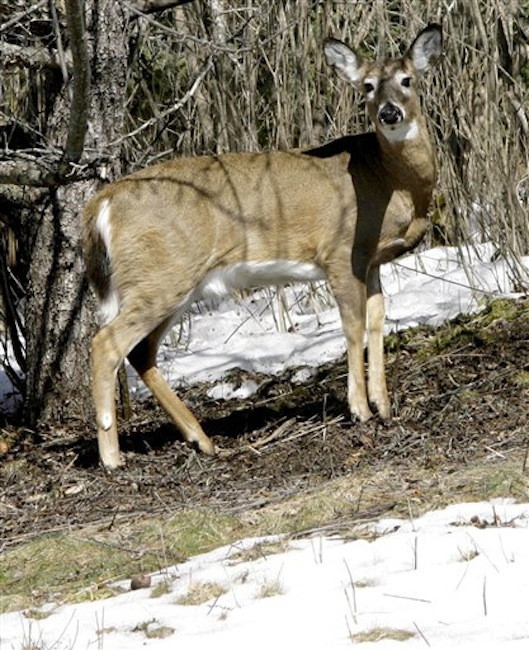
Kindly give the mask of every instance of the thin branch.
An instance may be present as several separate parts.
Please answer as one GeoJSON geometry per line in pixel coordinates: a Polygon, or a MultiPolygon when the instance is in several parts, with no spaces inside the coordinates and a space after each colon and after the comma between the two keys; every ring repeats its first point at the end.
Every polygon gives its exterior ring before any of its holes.
{"type": "MultiPolygon", "coordinates": [[[[145,21],[156,29],[173,37],[175,43],[193,43],[208,49],[208,51],[216,53],[226,53],[231,55],[252,51],[252,44],[243,46],[238,44],[236,48],[228,46],[224,47],[217,44],[213,44],[210,39],[204,38],[200,38],[189,33],[183,34],[176,29],[166,25],[147,14],[140,12],[135,6],[133,1],[121,0],[123,5],[131,12],[133,13],[133,17],[144,17],[145,21]]],[[[270,41],[274,40],[275,36],[269,38],[270,41]]],[[[233,37],[230,37],[229,42],[233,42],[233,37]]]]}
{"type": "Polygon", "coordinates": [[[519,100],[514,97],[508,96],[510,101],[517,118],[518,118],[521,128],[525,136],[529,138],[529,121],[523,105],[519,100]]]}
{"type": "MultiPolygon", "coordinates": [[[[50,2],[50,15],[52,19],[53,29],[55,36],[56,48],[56,52],[61,70],[64,85],[67,84],[70,76],[68,70],[62,36],[62,31],[57,11],[57,8],[54,2],[50,2]]],[[[69,90],[71,95],[71,87],[69,90]]]]}
{"type": "Polygon", "coordinates": [[[23,18],[28,16],[38,11],[42,8],[47,5],[47,0],[41,0],[33,5],[14,15],[11,19],[7,20],[0,25],[0,33],[7,31],[12,26],[20,22],[23,18]]]}
{"type": "Polygon", "coordinates": [[[64,157],[67,163],[78,161],[83,151],[88,121],[90,85],[90,68],[86,43],[86,36],[83,11],[84,3],[80,0],[66,0],[65,5],[73,64],[72,68],[73,74],[73,88],[68,135],[64,157]]]}
{"type": "Polygon", "coordinates": [[[136,11],[145,14],[155,13],[161,11],[192,2],[194,0],[129,0],[128,5],[136,11]]]}
{"type": "Polygon", "coordinates": [[[98,169],[106,161],[100,152],[89,154],[84,157],[82,165],[70,164],[67,168],[62,164],[64,160],[61,154],[53,152],[52,150],[36,149],[23,152],[11,152],[2,158],[2,151],[0,150],[0,200],[6,193],[6,189],[1,186],[12,186],[8,192],[18,204],[23,197],[15,190],[15,186],[23,186],[39,188],[53,188],[81,181],[88,180],[100,177],[98,169]]]}
{"type": "Polygon", "coordinates": [[[0,161],[0,184],[21,185],[37,187],[55,187],[60,184],[57,171],[58,165],[58,161],[53,164],[46,163],[41,159],[37,161],[31,158],[23,159],[17,156],[8,160],[0,161]]]}
{"type": "Polygon", "coordinates": [[[174,105],[162,112],[157,116],[148,120],[131,132],[111,143],[109,146],[113,146],[120,143],[127,138],[133,137],[145,129],[162,119],[164,119],[173,113],[181,109],[187,102],[197,91],[200,85],[210,70],[213,66],[213,59],[209,57],[204,67],[197,76],[191,87],[181,99],[177,101],[174,105]]]}
{"type": "Polygon", "coordinates": [[[5,42],[0,42],[0,57],[3,66],[8,67],[41,68],[46,67],[51,68],[55,68],[59,67],[59,63],[50,53],[45,47],[25,47],[5,42]]]}

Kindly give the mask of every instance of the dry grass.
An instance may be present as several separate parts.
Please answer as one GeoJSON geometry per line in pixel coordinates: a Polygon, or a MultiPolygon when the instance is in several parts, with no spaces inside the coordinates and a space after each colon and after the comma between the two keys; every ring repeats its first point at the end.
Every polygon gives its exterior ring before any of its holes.
{"type": "Polygon", "coordinates": [[[194,606],[200,605],[209,601],[218,599],[227,592],[226,587],[217,583],[206,582],[204,583],[192,583],[185,595],[179,597],[176,601],[177,605],[194,606]]]}
{"type": "Polygon", "coordinates": [[[140,166],[160,156],[160,142],[165,142],[167,152],[180,154],[305,147],[345,133],[369,129],[360,97],[329,74],[322,56],[322,40],[330,34],[345,40],[369,56],[397,55],[427,22],[442,22],[445,36],[445,53],[442,65],[423,85],[424,102],[439,152],[440,189],[433,215],[438,237],[463,245],[479,236],[494,240],[502,253],[512,251],[518,254],[529,251],[529,200],[525,193],[529,184],[528,128],[529,56],[524,36],[529,19],[529,4],[499,0],[449,4],[440,0],[374,3],[262,2],[237,3],[227,0],[210,5],[194,2],[173,13],[162,34],[154,22],[139,27],[137,57],[142,57],[157,68],[152,81],[130,74],[133,97],[129,117],[131,128],[152,117],[152,104],[145,89],[162,107],[173,102],[173,87],[189,88],[213,60],[213,66],[182,107],[163,120],[153,121],[142,133],[126,140],[130,157],[140,166]],[[178,62],[178,68],[167,67],[167,59],[178,62]],[[160,57],[160,49],[171,54],[160,57]]]}
{"type": "MultiPolygon", "coordinates": [[[[283,533],[300,535],[325,534],[351,539],[365,537],[366,533],[358,525],[385,515],[409,517],[411,512],[414,517],[457,501],[476,501],[507,495],[524,499],[529,491],[528,476],[522,472],[522,453],[507,460],[481,462],[446,473],[440,469],[412,468],[407,471],[382,464],[375,468],[358,468],[353,475],[329,482],[326,486],[304,492],[296,497],[230,518],[203,511],[187,511],[171,518],[171,530],[180,532],[174,544],[190,556],[248,536],[283,533]],[[363,513],[360,519],[354,515],[359,511],[363,513]]],[[[121,592],[114,582],[128,578],[139,571],[146,573],[160,570],[172,555],[168,555],[166,540],[172,537],[167,528],[164,537],[152,534],[166,525],[162,519],[154,518],[131,523],[124,523],[105,533],[89,527],[81,535],[70,533],[44,536],[4,552],[0,574],[0,612],[28,608],[37,609],[46,602],[75,602],[106,598],[121,592]]],[[[198,604],[225,593],[220,585],[192,585],[184,599],[187,604],[198,604]]],[[[287,542],[259,547],[260,556],[283,551],[289,546],[287,542]]],[[[262,592],[282,592],[271,585],[265,585],[262,592]]],[[[240,557],[241,561],[250,561],[255,552],[240,557]]]]}
{"type": "Polygon", "coordinates": [[[276,541],[264,541],[255,544],[249,548],[239,551],[230,555],[229,562],[232,565],[250,562],[273,555],[287,552],[290,548],[289,540],[283,539],[276,541]]]}
{"type": "Polygon", "coordinates": [[[402,642],[413,638],[418,635],[410,631],[401,629],[385,627],[374,627],[369,630],[352,634],[351,635],[351,640],[356,643],[371,643],[385,640],[402,642]]]}
{"type": "Polygon", "coordinates": [[[270,580],[262,584],[257,593],[255,597],[259,599],[270,598],[281,595],[285,593],[284,588],[279,578],[272,580],[270,580]]]}
{"type": "Polygon", "coordinates": [[[133,632],[140,633],[144,635],[146,639],[152,640],[155,639],[162,639],[167,638],[173,635],[175,631],[173,628],[161,625],[154,619],[141,623],[133,628],[133,632]]]}
{"type": "Polygon", "coordinates": [[[172,583],[168,580],[162,580],[153,587],[150,594],[150,598],[159,598],[170,593],[172,589],[172,583]]]}

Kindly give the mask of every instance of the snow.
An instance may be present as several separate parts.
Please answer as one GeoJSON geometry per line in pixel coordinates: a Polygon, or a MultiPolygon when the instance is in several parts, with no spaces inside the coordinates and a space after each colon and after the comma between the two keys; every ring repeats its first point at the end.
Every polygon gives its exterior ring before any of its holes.
{"type": "Polygon", "coordinates": [[[417,520],[385,519],[350,530],[353,541],[321,536],[286,542],[282,552],[274,552],[278,538],[247,539],[194,558],[154,575],[152,588],[128,592],[128,583],[120,583],[125,592],[108,600],[61,606],[50,605],[48,619],[32,620],[17,612],[0,616],[0,648],[19,649],[31,639],[40,648],[106,648],[133,650],[143,648],[201,650],[213,647],[245,650],[250,646],[258,650],[271,648],[348,649],[366,634],[379,641],[364,641],[361,648],[448,648],[512,650],[529,648],[529,504],[517,504],[508,500],[459,505],[426,514],[417,520]],[[218,589],[217,595],[199,604],[184,604],[191,589],[210,583],[218,589]],[[168,585],[161,596],[153,597],[152,589],[159,581],[168,585]],[[259,544],[259,552],[250,560],[243,551],[259,544]],[[408,633],[400,642],[394,639],[403,632],[408,633]]]}
{"type": "MultiPolygon", "coordinates": [[[[529,504],[497,499],[489,502],[454,505],[414,519],[385,519],[353,528],[346,539],[324,535],[295,540],[275,538],[247,539],[190,559],[153,575],[151,588],[129,591],[129,582],[115,585],[124,592],[107,600],[65,605],[51,603],[44,608],[49,617],[31,618],[26,611],[0,615],[0,650],[31,648],[62,650],[96,648],[124,650],[142,648],[200,650],[213,647],[234,650],[288,648],[339,650],[361,642],[361,648],[382,650],[423,648],[529,649],[529,504]],[[209,583],[217,587],[217,595],[200,604],[183,604],[183,600],[195,587],[209,583]],[[156,598],[153,590],[159,582],[168,587],[156,598]],[[257,546],[261,550],[250,559],[243,551],[257,546]]],[[[224,376],[235,367],[254,372],[279,373],[287,367],[295,368],[298,381],[305,379],[311,368],[342,355],[345,348],[336,307],[300,297],[299,288],[285,289],[284,297],[291,306],[284,333],[277,325],[281,312],[269,309],[269,296],[263,292],[243,300],[227,300],[215,311],[195,310],[187,349],[175,351],[168,343],[161,351],[164,369],[175,382],[215,381],[209,392],[214,398],[247,397],[258,387],[253,379],[236,386],[224,376]]],[[[468,250],[438,248],[413,255],[383,268],[382,274],[387,303],[387,330],[442,322],[462,312],[478,311],[489,296],[514,295],[516,283],[510,266],[494,257],[494,247],[485,243],[468,250]]],[[[529,269],[529,257],[520,262],[529,269]]]]}
{"type": "MultiPolygon", "coordinates": [[[[173,385],[222,380],[223,384],[212,388],[211,397],[248,397],[257,387],[256,383],[235,387],[222,379],[229,371],[237,368],[253,373],[278,374],[289,368],[302,368],[300,382],[307,378],[307,369],[338,358],[346,351],[337,306],[322,307],[322,298],[309,301],[296,285],[284,291],[285,300],[289,305],[287,329],[293,330],[286,333],[277,328],[282,316],[276,302],[271,310],[269,292],[263,290],[244,300],[226,299],[215,310],[194,309],[187,346],[176,347],[168,342],[160,350],[164,371],[171,379],[173,385]]],[[[386,299],[386,331],[399,330],[421,324],[438,325],[462,313],[476,312],[484,306],[486,299],[502,295],[513,296],[517,282],[512,270],[503,259],[495,260],[495,247],[491,244],[480,244],[469,248],[439,247],[400,259],[397,263],[384,265],[380,271],[386,299]]],[[[131,368],[129,375],[132,388],[140,397],[148,393],[131,368]]],[[[529,271],[529,257],[519,262],[529,271]]]]}

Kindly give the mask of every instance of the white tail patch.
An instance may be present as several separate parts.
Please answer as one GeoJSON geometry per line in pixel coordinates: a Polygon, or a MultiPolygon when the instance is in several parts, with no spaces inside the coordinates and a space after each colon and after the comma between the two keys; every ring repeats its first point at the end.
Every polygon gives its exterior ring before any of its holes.
{"type": "MultiPolygon", "coordinates": [[[[100,205],[96,223],[96,228],[100,235],[104,243],[107,255],[110,261],[112,260],[112,251],[111,240],[112,240],[111,213],[110,200],[103,200],[100,205]]],[[[119,312],[119,297],[110,278],[110,289],[108,294],[99,304],[99,312],[101,323],[105,325],[112,321],[116,317],[119,312]]]]}
{"type": "Polygon", "coordinates": [[[119,297],[112,287],[111,290],[106,298],[100,302],[99,307],[99,315],[102,326],[109,323],[118,315],[120,307],[119,297]]]}
{"type": "Polygon", "coordinates": [[[109,257],[111,257],[111,239],[112,231],[110,219],[110,201],[107,198],[100,203],[96,224],[96,227],[104,243],[109,257]]]}

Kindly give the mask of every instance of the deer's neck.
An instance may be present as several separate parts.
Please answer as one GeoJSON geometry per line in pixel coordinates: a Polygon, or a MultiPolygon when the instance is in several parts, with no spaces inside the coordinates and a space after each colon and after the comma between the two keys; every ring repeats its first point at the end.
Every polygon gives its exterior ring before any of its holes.
{"type": "Polygon", "coordinates": [[[406,136],[400,139],[389,139],[382,133],[377,131],[377,138],[380,148],[383,166],[395,189],[409,191],[414,197],[421,198],[421,203],[429,200],[436,182],[436,164],[433,149],[424,119],[420,117],[406,136]]]}

